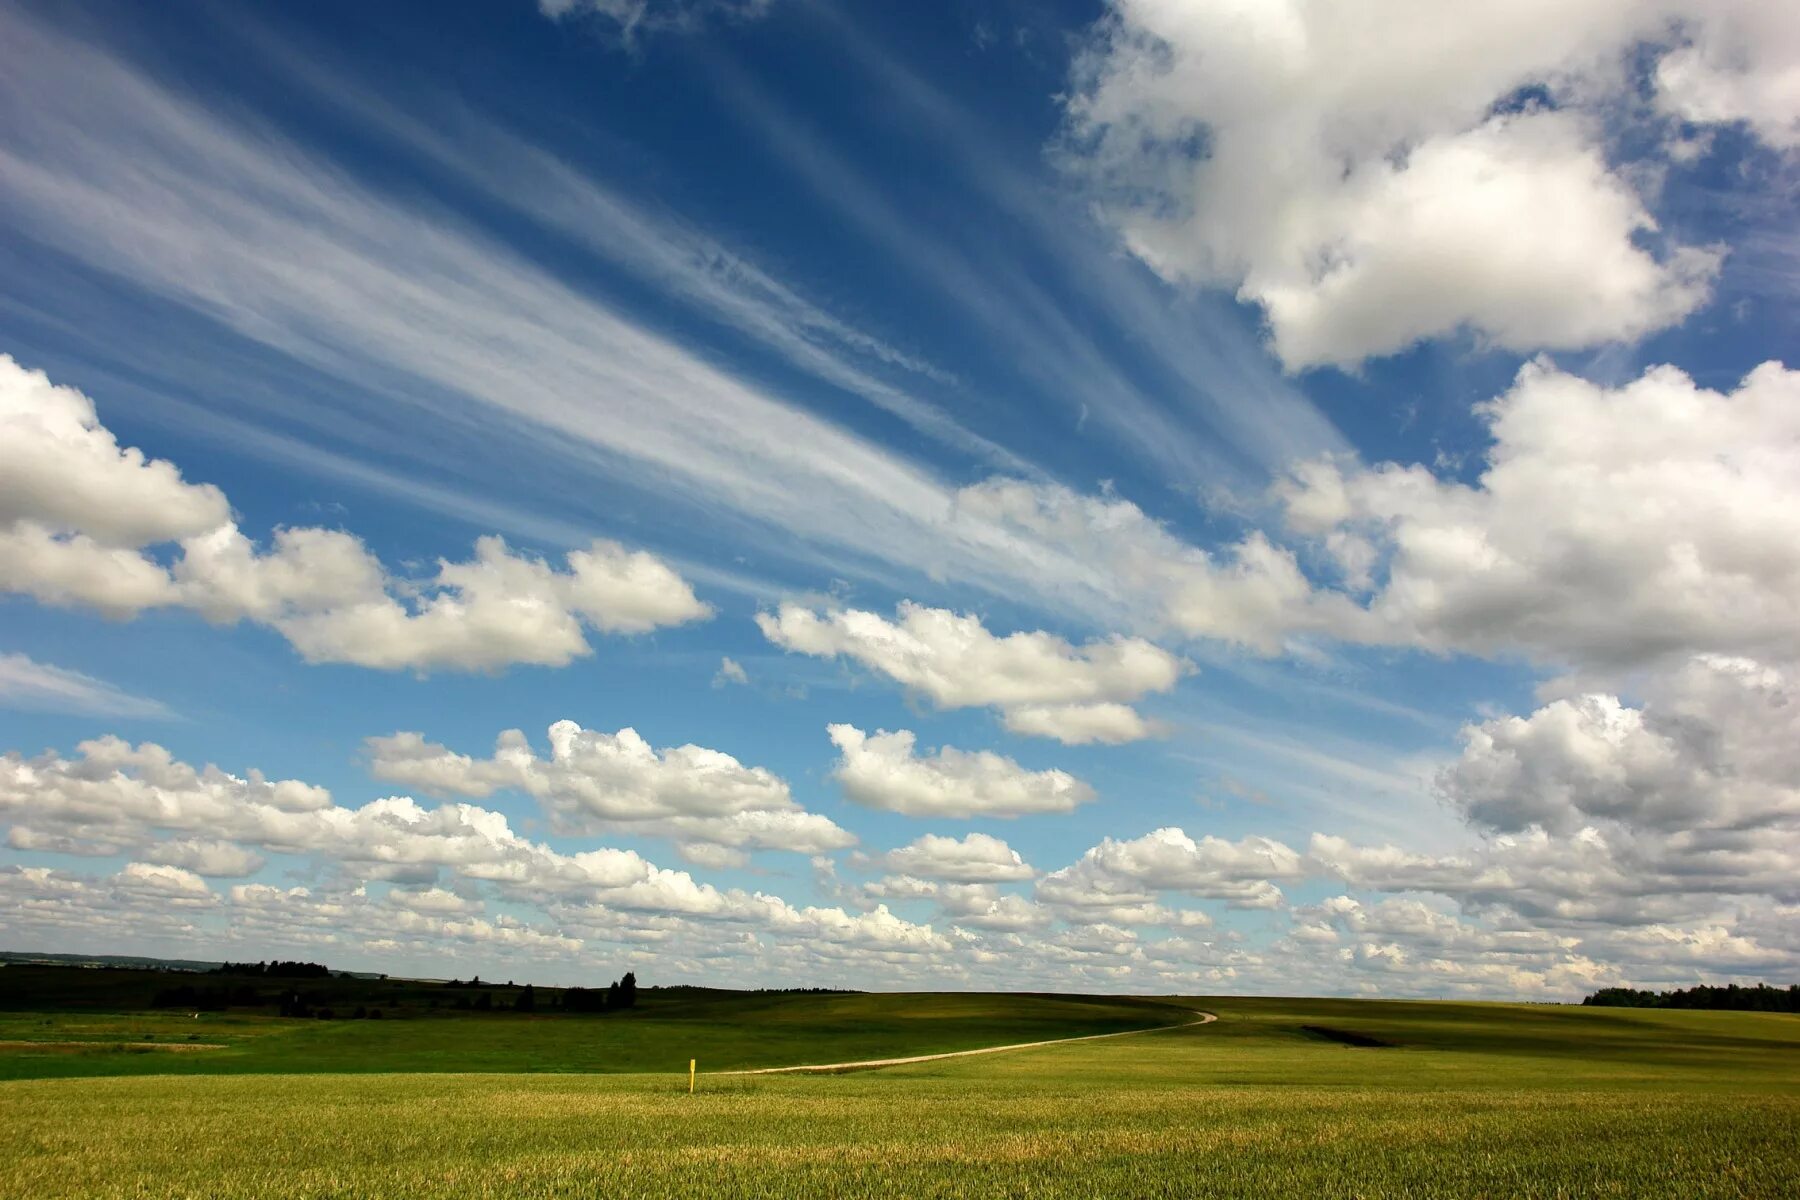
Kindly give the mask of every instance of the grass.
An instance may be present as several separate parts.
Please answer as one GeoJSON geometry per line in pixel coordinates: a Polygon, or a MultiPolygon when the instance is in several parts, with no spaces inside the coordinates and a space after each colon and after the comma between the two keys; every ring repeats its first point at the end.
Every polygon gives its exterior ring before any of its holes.
{"type": "Polygon", "coordinates": [[[684,1071],[689,1058],[698,1058],[707,1070],[844,1061],[1149,1028],[1189,1019],[1189,1008],[1126,998],[968,995],[767,995],[715,992],[647,1000],[631,1012],[594,1015],[441,1012],[372,1021],[285,1019],[265,1015],[101,1012],[0,1013],[0,1079],[132,1074],[244,1074],[445,1072],[566,1073],[684,1071]],[[222,1048],[176,1055],[165,1049],[191,1043],[222,1048]]]}
{"type": "MultiPolygon", "coordinates": [[[[1782,1015],[1381,1002],[1224,999],[1192,1002],[1221,1014],[1214,1025],[840,1076],[706,1078],[689,1098],[683,1074],[301,1074],[21,1080],[0,1086],[0,1194],[30,1196],[412,1197],[417,1196],[1366,1196],[1790,1197],[1800,1176],[1800,1019],[1782,1015]],[[1350,1046],[1305,1031],[1306,1024],[1381,1040],[1387,1047],[1350,1046]]],[[[714,999],[711,1011],[615,1025],[657,1039],[682,1020],[693,1037],[762,1029],[770,1055],[816,1046],[802,1061],[838,1060],[857,1021],[881,1027],[879,1053],[924,1053],[991,1023],[995,1042],[1035,1040],[1059,1017],[1055,1002],[1032,997],[828,997],[714,999]]],[[[473,1056],[501,1021],[462,1017],[436,1022],[473,1056]]],[[[202,1054],[157,1057],[152,1065],[186,1072],[202,1054]]]]}

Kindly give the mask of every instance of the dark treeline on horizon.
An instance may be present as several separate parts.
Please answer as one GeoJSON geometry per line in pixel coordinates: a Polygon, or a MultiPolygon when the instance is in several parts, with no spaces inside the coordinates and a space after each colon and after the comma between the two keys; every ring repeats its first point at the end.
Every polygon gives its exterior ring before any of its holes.
{"type": "Polygon", "coordinates": [[[225,962],[211,970],[209,974],[245,977],[280,978],[330,978],[334,973],[323,964],[295,961],[278,961],[239,963],[225,962]]]}
{"type": "Polygon", "coordinates": [[[1749,987],[1733,984],[1724,986],[1700,985],[1690,988],[1659,992],[1620,987],[1603,989],[1581,1001],[1586,1006],[1800,1013],[1800,984],[1783,988],[1762,984],[1749,987]]]}

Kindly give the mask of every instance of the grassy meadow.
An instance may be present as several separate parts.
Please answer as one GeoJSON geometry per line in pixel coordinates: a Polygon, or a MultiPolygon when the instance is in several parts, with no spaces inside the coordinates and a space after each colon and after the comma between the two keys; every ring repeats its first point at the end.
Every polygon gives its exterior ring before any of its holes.
{"type": "MultiPolygon", "coordinates": [[[[185,1052],[1,1053],[12,1079],[0,1085],[0,1193],[9,1196],[379,1197],[1434,1196],[1786,1197],[1800,1180],[1800,1019],[1788,1015],[1446,1003],[1233,999],[1150,1002],[1011,996],[714,996],[710,999],[588,1020],[450,1016],[379,1022],[245,1022],[229,1049],[185,1052]],[[826,1076],[707,1076],[705,1069],[889,1056],[1164,1024],[1190,1007],[1218,1013],[1214,1024],[1093,1042],[826,1076]],[[709,1046],[697,1095],[686,1095],[687,1046],[709,1046]]],[[[34,1016],[12,1013],[0,1040],[15,1048],[34,1016]]],[[[68,1042],[78,1030],[39,1026],[68,1042]]]]}
{"type": "Polygon", "coordinates": [[[1156,1027],[1190,1019],[1189,1007],[1131,999],[984,995],[756,994],[698,991],[667,997],[650,994],[630,1012],[587,1015],[448,1012],[442,1010],[371,1021],[284,1019],[260,1013],[112,1012],[0,1012],[0,1080],[101,1075],[483,1072],[488,1073],[651,1073],[685,1069],[691,1057],[712,1071],[911,1055],[1156,1027]]]}

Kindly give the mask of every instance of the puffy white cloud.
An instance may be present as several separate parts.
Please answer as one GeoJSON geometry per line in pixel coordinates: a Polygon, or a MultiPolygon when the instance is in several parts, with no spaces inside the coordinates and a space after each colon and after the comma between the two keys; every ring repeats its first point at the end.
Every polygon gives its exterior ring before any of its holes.
{"type": "Polygon", "coordinates": [[[960,839],[937,835],[925,835],[904,847],[892,851],[876,860],[886,869],[908,875],[954,883],[987,884],[1034,879],[1035,871],[1004,840],[982,833],[971,833],[960,839]]]}
{"type": "Polygon", "coordinates": [[[420,913],[466,915],[482,911],[483,906],[481,902],[439,887],[420,888],[390,888],[384,897],[386,903],[420,913]]]}
{"type": "Polygon", "coordinates": [[[1096,744],[1121,744],[1159,735],[1163,730],[1160,724],[1147,720],[1128,704],[1110,703],[1059,705],[1029,705],[1003,710],[1002,722],[1009,731],[1024,735],[1052,738],[1068,745],[1096,744]]]}
{"type": "Polygon", "coordinates": [[[1758,137],[1771,146],[1790,149],[1800,144],[1800,20],[1790,7],[1751,0],[1716,0],[1708,6],[1707,18],[1682,29],[1689,39],[1659,60],[1655,73],[1658,104],[1686,121],[1703,124],[1745,122],[1758,137]]]}
{"type": "Polygon", "coordinates": [[[1282,894],[1276,882],[1301,878],[1305,873],[1304,857],[1284,844],[1254,835],[1235,843],[1207,835],[1197,841],[1180,829],[1171,826],[1126,842],[1107,838],[1072,865],[1045,876],[1037,885],[1037,896],[1043,902],[1068,909],[1108,913],[1141,910],[1154,903],[1160,892],[1179,892],[1204,899],[1220,899],[1237,908],[1271,908],[1282,904],[1282,894]]]}
{"type": "Polygon", "coordinates": [[[91,607],[112,618],[123,619],[137,615],[143,609],[177,604],[180,594],[163,566],[136,549],[106,546],[82,534],[60,535],[28,519],[0,527],[0,591],[27,595],[47,605],[91,607]]]}
{"type": "Polygon", "coordinates": [[[1136,624],[1236,643],[1264,653],[1278,652],[1290,635],[1343,623],[1348,600],[1315,592],[1291,551],[1273,545],[1263,534],[1253,533],[1219,555],[1184,542],[1129,501],[1113,495],[1085,495],[1059,485],[994,479],[958,491],[954,519],[1000,530],[1025,543],[1056,547],[1070,559],[1085,564],[1088,574],[1080,585],[1136,624]]]}
{"type": "MultiPolygon", "coordinates": [[[[1764,363],[1729,391],[1708,390],[1674,367],[1657,367],[1619,387],[1603,387],[1539,362],[1526,365],[1506,393],[1476,408],[1493,437],[1478,477],[1466,483],[1420,465],[1361,466],[1332,460],[1299,462],[1277,488],[1288,531],[1321,550],[1311,579],[1293,552],[1255,531],[1221,554],[1190,546],[1126,500],[1081,496],[1053,486],[995,482],[964,490],[958,506],[989,525],[1069,546],[1094,571],[1093,593],[1136,599],[1120,611],[1140,626],[1233,643],[1259,653],[1299,652],[1318,639],[1495,655],[1512,654],[1555,665],[1614,670],[1713,652],[1793,662],[1800,654],[1800,372],[1764,363]]],[[[1016,730],[1118,741],[1136,732],[1136,713],[1088,702],[1070,707],[1015,702],[1004,718],[1016,730]]],[[[868,635],[870,658],[882,658],[896,640],[883,621],[868,635]]]]}
{"type": "Polygon", "coordinates": [[[1622,388],[1608,389],[1539,363],[1524,367],[1510,391],[1480,408],[1495,441],[1474,485],[1445,480],[1421,466],[1348,469],[1327,461],[1307,464],[1284,489],[1289,523],[1301,533],[1362,543],[1384,563],[1364,624],[1347,630],[1353,638],[1483,654],[1522,653],[1541,661],[1618,666],[1707,652],[1790,658],[1800,655],[1800,374],[1772,363],[1758,367],[1729,394],[1705,389],[1674,367],[1656,367],[1622,388]]]}
{"type": "Polygon", "coordinates": [[[187,483],[174,463],[148,457],[139,449],[121,446],[99,420],[93,402],[76,388],[53,385],[43,372],[27,370],[8,355],[0,354],[0,527],[27,521],[43,528],[80,530],[101,546],[132,548],[204,533],[227,523],[231,517],[224,495],[212,485],[187,483]]]}
{"type": "Polygon", "coordinates": [[[1800,849],[1792,837],[1762,839],[1760,827],[1636,831],[1618,819],[1568,835],[1531,830],[1491,837],[1473,850],[1442,857],[1316,835],[1304,855],[1263,837],[1229,841],[1164,829],[1131,841],[1108,840],[1039,885],[1035,902],[985,880],[1023,878],[1024,865],[995,838],[923,838],[879,864],[897,872],[862,889],[867,901],[934,904],[934,923],[915,923],[878,904],[870,911],[793,904],[769,893],[720,888],[616,848],[563,853],[515,834],[504,815],[462,803],[429,809],[401,796],[341,809],[321,789],[181,765],[159,748],[99,739],[74,757],[0,758],[0,814],[49,830],[34,850],[120,854],[132,864],[102,880],[41,868],[0,867],[0,895],[15,931],[72,944],[84,939],[161,938],[176,946],[317,947],[320,953],[430,962],[451,955],[535,963],[573,963],[591,939],[624,946],[624,961],[650,945],[663,972],[735,971],[738,977],[881,980],[894,987],[952,978],[990,986],[1125,986],[1164,991],[1226,986],[1393,994],[1572,995],[1609,983],[1753,977],[1789,969],[1799,948],[1783,923],[1799,900],[1800,849]],[[1206,913],[1160,904],[1167,893],[1275,910],[1262,920],[1282,922],[1280,883],[1305,877],[1337,878],[1354,888],[1410,894],[1387,901],[1341,897],[1298,909],[1273,945],[1253,946],[1236,930],[1209,933],[1206,913]],[[218,895],[200,876],[253,853],[310,855],[334,882],[296,889],[249,882],[218,895]]]}
{"type": "Polygon", "coordinates": [[[1143,639],[1116,636],[1077,647],[1045,631],[1017,632],[999,638],[988,631],[978,617],[904,602],[894,622],[875,613],[847,608],[820,612],[792,603],[756,617],[763,634],[788,651],[823,657],[844,656],[880,672],[945,708],[996,706],[1007,716],[1016,710],[1063,709],[1062,715],[1028,712],[1022,719],[1027,731],[1094,741],[1095,731],[1121,732],[1121,721],[1096,711],[1076,711],[1091,705],[1126,705],[1149,693],[1169,691],[1186,669],[1182,660],[1143,639]]]}
{"type": "Polygon", "coordinates": [[[1069,104],[1068,161],[1098,187],[1100,212],[1138,256],[1169,280],[1228,286],[1266,311],[1276,351],[1290,367],[1352,363],[1463,327],[1512,350],[1581,346],[1636,337],[1681,320],[1707,299],[1717,252],[1665,243],[1625,167],[1610,164],[1610,126],[1637,86],[1631,52],[1643,42],[1671,49],[1651,73],[1659,104],[1691,121],[1743,120],[1774,145],[1791,144],[1795,128],[1796,23],[1792,15],[1744,1],[1616,0],[1572,8],[1542,0],[1509,0],[1451,14],[1426,0],[1282,0],[1253,6],[1218,0],[1115,0],[1078,61],[1069,104]]]}
{"type": "Polygon", "coordinates": [[[1479,826],[1516,833],[1534,825],[1565,835],[1603,819],[1656,831],[1745,830],[1782,824],[1800,832],[1800,691],[1789,673],[1747,660],[1708,656],[1696,659],[1675,673],[1652,677],[1643,707],[1628,706],[1615,695],[1589,694],[1555,700],[1526,717],[1504,716],[1464,728],[1464,754],[1441,775],[1440,788],[1479,826]]]}
{"type": "Polygon", "coordinates": [[[106,682],[81,673],[34,660],[25,654],[0,654],[0,706],[25,710],[93,715],[168,719],[175,715],[160,702],[128,693],[106,682]]]}
{"type": "Polygon", "coordinates": [[[116,936],[131,935],[137,944],[160,939],[193,938],[201,931],[194,922],[205,917],[218,899],[197,878],[163,868],[133,862],[111,877],[95,879],[49,868],[0,865],[0,904],[7,911],[9,930],[55,940],[46,944],[64,945],[98,931],[116,936]]]}
{"type": "Polygon", "coordinates": [[[567,555],[561,571],[541,559],[513,552],[500,537],[480,537],[470,562],[439,561],[435,577],[405,585],[405,599],[390,594],[402,585],[387,579],[379,563],[350,535],[324,530],[279,530],[271,554],[259,554],[233,529],[219,533],[225,551],[190,542],[175,574],[190,584],[188,603],[217,619],[263,619],[283,634],[308,662],[346,662],[379,669],[493,670],[514,664],[561,666],[590,653],[584,626],[606,631],[639,632],[696,619],[711,613],[679,576],[651,555],[602,540],[567,555]]]}
{"type": "Polygon", "coordinates": [[[723,752],[689,744],[657,751],[630,727],[613,734],[586,729],[566,719],[548,727],[549,758],[538,757],[521,730],[503,731],[490,758],[474,760],[409,731],[366,740],[374,776],[436,794],[484,797],[499,789],[514,788],[537,798],[565,829],[576,830],[628,826],[678,838],[688,859],[717,866],[740,860],[725,849],[780,849],[812,854],[852,845],[855,839],[826,817],[801,810],[784,781],[764,768],[746,766],[723,752]]]}
{"type": "Polygon", "coordinates": [[[344,662],[384,669],[493,670],[517,663],[561,666],[589,652],[585,629],[632,634],[697,619],[711,613],[681,577],[654,556],[602,540],[566,555],[563,568],[512,551],[497,537],[481,538],[470,562],[439,561],[435,575],[422,581],[393,578],[359,538],[345,532],[315,528],[278,528],[268,549],[260,548],[237,527],[218,488],[187,483],[172,464],[117,445],[88,398],[0,354],[0,587],[51,604],[88,606],[122,619],[152,607],[185,606],[216,622],[255,621],[277,629],[310,662],[344,662]],[[168,565],[150,550],[173,543],[168,565]]]}
{"type": "Polygon", "coordinates": [[[200,876],[220,878],[240,878],[250,876],[262,868],[266,861],[262,856],[233,842],[192,838],[157,843],[144,850],[144,857],[154,863],[180,868],[200,876]]]}
{"type": "Polygon", "coordinates": [[[841,754],[833,773],[850,799],[865,806],[916,816],[962,817],[977,816],[1014,817],[1031,813],[1066,812],[1093,798],[1093,788],[1064,771],[1053,769],[1034,771],[991,751],[965,751],[944,745],[934,754],[920,756],[915,752],[916,738],[912,731],[879,731],[871,735],[849,724],[833,724],[827,731],[841,754]]]}
{"type": "MultiPolygon", "coordinates": [[[[231,888],[224,912],[233,936],[260,944],[322,943],[371,950],[424,950],[456,942],[562,955],[580,948],[581,938],[528,925],[507,914],[484,920],[474,889],[491,889],[509,904],[531,905],[575,923],[621,930],[684,930],[705,942],[705,925],[734,926],[782,939],[783,944],[821,943],[843,964],[921,961],[950,950],[944,935],[879,908],[866,914],[819,906],[795,907],[777,896],[721,888],[655,865],[633,851],[604,848],[565,854],[516,834],[503,814],[459,802],[428,809],[405,797],[390,797],[355,808],[338,807],[321,788],[186,766],[153,744],[134,747],[110,738],[82,744],[78,757],[0,758],[0,817],[25,821],[50,833],[25,835],[31,849],[142,855],[141,859],[103,885],[54,872],[0,868],[0,888],[49,896],[42,904],[21,906],[20,928],[79,926],[83,916],[106,912],[105,928],[151,904],[210,909],[219,903],[198,872],[238,873],[262,852],[310,856],[346,879],[403,881],[375,905],[362,890],[287,888],[252,882],[231,888]],[[154,834],[168,829],[197,835],[158,843],[154,834]]],[[[737,812],[723,819],[782,822],[808,813],[737,812]]],[[[193,937],[196,929],[183,922],[174,932],[193,937]]]]}
{"type": "Polygon", "coordinates": [[[1489,860],[1479,863],[1464,855],[1440,856],[1409,851],[1391,845],[1373,846],[1360,845],[1333,835],[1314,834],[1309,842],[1306,863],[1309,873],[1335,878],[1353,886],[1383,891],[1435,891],[1457,896],[1482,889],[1504,890],[1513,884],[1506,871],[1489,860]]]}
{"type": "Polygon", "coordinates": [[[1044,929],[1053,923],[1054,915],[1050,910],[1022,896],[1002,893],[990,882],[947,882],[902,874],[883,878],[866,886],[863,891],[870,897],[900,901],[921,900],[937,903],[940,918],[953,922],[957,930],[1018,931],[1044,929]]]}
{"type": "Polygon", "coordinates": [[[126,865],[112,880],[115,887],[123,891],[133,892],[163,904],[182,906],[210,906],[216,902],[217,897],[198,874],[178,866],[134,862],[126,865]]]}

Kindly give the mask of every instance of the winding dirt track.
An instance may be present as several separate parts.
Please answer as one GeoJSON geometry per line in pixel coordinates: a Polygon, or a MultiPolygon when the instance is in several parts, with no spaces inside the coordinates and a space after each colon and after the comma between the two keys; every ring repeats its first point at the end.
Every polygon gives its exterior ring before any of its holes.
{"type": "Polygon", "coordinates": [[[826,1073],[879,1068],[970,1056],[990,1054],[1121,1037],[1186,1028],[1211,1023],[1217,1019],[1215,1014],[1195,1010],[1196,1020],[1160,1027],[988,1047],[960,1051],[862,1061],[715,1072],[711,1074],[733,1076],[791,1073],[826,1073]]]}

